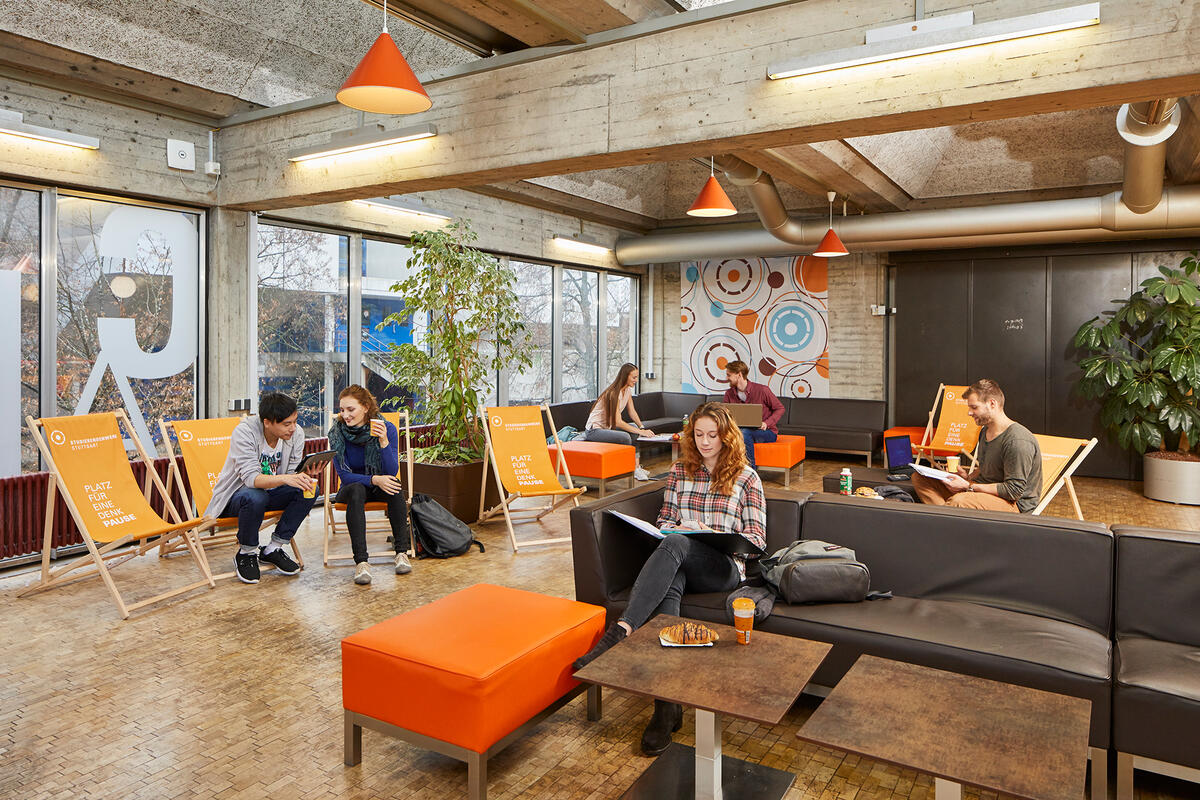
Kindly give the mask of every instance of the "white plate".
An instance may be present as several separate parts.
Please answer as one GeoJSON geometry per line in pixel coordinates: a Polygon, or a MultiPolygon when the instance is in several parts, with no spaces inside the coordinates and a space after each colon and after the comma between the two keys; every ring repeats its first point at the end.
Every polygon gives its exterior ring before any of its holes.
{"type": "Polygon", "coordinates": [[[689,644],[681,644],[673,643],[668,641],[660,635],[659,638],[660,644],[665,647],[711,647],[715,644],[713,642],[689,644]]]}

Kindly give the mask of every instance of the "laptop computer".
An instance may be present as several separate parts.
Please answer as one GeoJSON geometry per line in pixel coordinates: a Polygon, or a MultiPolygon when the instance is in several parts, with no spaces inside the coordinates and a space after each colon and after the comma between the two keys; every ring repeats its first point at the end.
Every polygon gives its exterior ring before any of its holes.
{"type": "Polygon", "coordinates": [[[760,428],[763,422],[763,406],[759,404],[739,403],[724,403],[725,407],[731,414],[736,425],[741,428],[760,428]]]}
{"type": "Polygon", "coordinates": [[[911,466],[913,459],[911,440],[908,435],[884,437],[884,449],[885,459],[889,480],[902,480],[911,476],[914,470],[911,466]]]}

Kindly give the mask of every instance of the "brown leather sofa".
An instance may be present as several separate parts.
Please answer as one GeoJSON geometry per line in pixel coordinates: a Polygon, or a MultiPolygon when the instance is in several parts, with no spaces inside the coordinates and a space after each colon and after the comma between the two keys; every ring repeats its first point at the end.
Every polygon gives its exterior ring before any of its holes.
{"type": "MultiPolygon", "coordinates": [[[[790,605],[779,602],[761,629],[835,644],[834,648],[813,679],[814,684],[832,687],[861,652],[1085,698],[1092,701],[1091,744],[1094,768],[1093,798],[1104,798],[1107,787],[1107,749],[1111,746],[1112,634],[1114,539],[1109,529],[1101,524],[826,496],[768,491],[768,552],[799,538],[820,539],[850,546],[871,570],[872,588],[893,591],[892,599],[852,604],[790,605]]],[[[652,520],[661,506],[662,483],[644,485],[570,512],[577,598],[605,606],[613,619],[625,608],[633,581],[651,549],[636,542],[605,510],[613,509],[652,520]]],[[[681,613],[693,618],[723,622],[725,593],[685,595],[681,613]]]]}
{"type": "Polygon", "coordinates": [[[1146,770],[1200,782],[1200,533],[1116,526],[1115,680],[1113,686],[1113,746],[1117,753],[1117,800],[1133,800],[1133,769],[1146,770]]]}

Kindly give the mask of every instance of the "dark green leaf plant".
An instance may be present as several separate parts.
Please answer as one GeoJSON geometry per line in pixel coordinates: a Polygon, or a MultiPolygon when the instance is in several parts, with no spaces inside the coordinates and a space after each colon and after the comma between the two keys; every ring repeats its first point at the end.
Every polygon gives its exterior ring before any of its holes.
{"type": "Polygon", "coordinates": [[[438,463],[465,463],[482,458],[484,442],[478,411],[481,396],[485,397],[498,370],[506,367],[519,373],[533,364],[531,336],[522,322],[519,300],[514,290],[515,274],[495,257],[470,246],[478,238],[467,220],[456,220],[440,229],[412,232],[407,277],[390,288],[404,300],[404,312],[390,314],[378,327],[406,323],[409,317],[419,320],[428,317],[428,326],[418,335],[416,344],[391,345],[387,365],[394,379],[392,385],[411,392],[415,399],[415,423],[434,425],[432,445],[414,450],[415,460],[438,463]]]}
{"type": "Polygon", "coordinates": [[[1177,268],[1158,266],[1159,274],[1142,282],[1141,288],[1126,300],[1112,300],[1115,307],[1084,323],[1078,330],[1073,342],[1083,354],[1078,363],[1083,373],[1076,386],[1082,395],[1101,402],[1101,423],[1124,448],[1140,454],[1153,450],[1164,452],[1174,450],[1200,460],[1200,306],[1200,285],[1196,284],[1200,266],[1195,251],[1181,260],[1177,268]]]}

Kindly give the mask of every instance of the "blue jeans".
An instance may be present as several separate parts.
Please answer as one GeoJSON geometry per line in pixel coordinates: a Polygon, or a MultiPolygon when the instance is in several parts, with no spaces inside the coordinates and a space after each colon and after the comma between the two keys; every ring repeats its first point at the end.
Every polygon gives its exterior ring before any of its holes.
{"type": "Polygon", "coordinates": [[[300,489],[290,486],[281,486],[271,489],[243,487],[234,492],[221,517],[238,517],[238,543],[245,546],[258,546],[260,528],[266,512],[283,509],[283,513],[276,524],[272,535],[282,540],[291,540],[315,503],[315,497],[306,499],[300,489]]]}
{"type": "Polygon", "coordinates": [[[633,445],[633,438],[628,432],[617,429],[609,429],[598,428],[585,431],[582,441],[611,443],[627,445],[633,445]]]}
{"type": "Polygon", "coordinates": [[[727,592],[739,585],[740,577],[735,561],[723,552],[683,534],[668,534],[659,544],[642,567],[631,591],[630,600],[621,618],[635,630],[657,614],[679,615],[684,592],[727,592]]]}
{"type": "Polygon", "coordinates": [[[741,428],[745,445],[748,463],[751,468],[756,468],[756,464],[754,454],[754,443],[769,443],[777,441],[777,433],[768,429],[768,430],[749,428],[741,428]]]}

